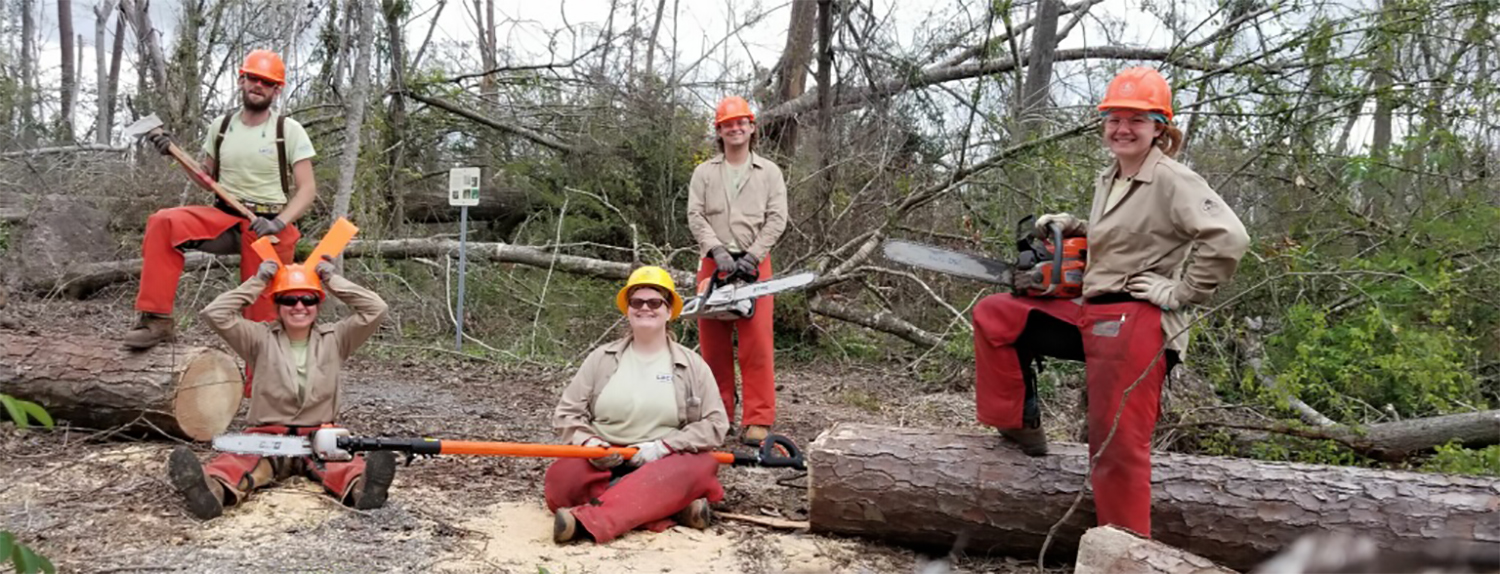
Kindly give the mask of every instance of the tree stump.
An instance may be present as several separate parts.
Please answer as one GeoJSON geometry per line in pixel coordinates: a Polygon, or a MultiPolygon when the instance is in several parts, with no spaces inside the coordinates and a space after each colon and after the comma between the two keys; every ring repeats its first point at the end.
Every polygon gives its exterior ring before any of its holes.
{"type": "MultiPolygon", "coordinates": [[[[810,447],[810,530],[871,537],[917,546],[1036,559],[1051,526],[1061,519],[1086,481],[1087,446],[1054,442],[1050,456],[1033,458],[1000,444],[995,433],[965,433],[844,423],[824,432],[810,447]]],[[[1153,452],[1153,537],[1157,540],[1244,572],[1306,533],[1328,530],[1354,531],[1375,539],[1382,548],[1415,550],[1437,541],[1458,540],[1500,554],[1500,482],[1491,478],[1282,463],[1153,452]]],[[[1091,496],[1085,495],[1077,511],[1057,530],[1047,559],[1072,560],[1084,531],[1096,524],[1091,496]]]]}
{"type": "Polygon", "coordinates": [[[243,392],[243,378],[230,353],[210,348],[164,344],[142,353],[122,350],[118,341],[79,335],[34,335],[0,332],[0,392],[43,405],[54,418],[66,420],[75,425],[96,428],[128,427],[139,430],[152,430],[193,440],[206,441],[225,430],[237,412],[243,392]]]}

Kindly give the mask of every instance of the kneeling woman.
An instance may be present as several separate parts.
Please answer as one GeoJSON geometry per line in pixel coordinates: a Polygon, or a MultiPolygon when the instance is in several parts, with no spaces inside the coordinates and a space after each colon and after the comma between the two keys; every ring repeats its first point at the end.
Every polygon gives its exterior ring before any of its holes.
{"type": "Polygon", "coordinates": [[[677,523],[700,529],[708,527],[712,517],[707,503],[723,499],[723,489],[716,477],[718,464],[708,451],[722,444],[730,426],[713,375],[701,357],[668,338],[667,323],[679,317],[683,303],[670,276],[663,268],[647,266],[635,270],[617,296],[616,305],[629,321],[630,334],[593,350],[563,393],[554,415],[554,427],[563,443],[590,446],[630,446],[640,450],[626,462],[618,454],[596,459],[560,459],[549,468],[544,481],[547,507],[555,513],[554,540],[560,543],[587,536],[602,544],[640,526],[659,532],[677,523]]]}

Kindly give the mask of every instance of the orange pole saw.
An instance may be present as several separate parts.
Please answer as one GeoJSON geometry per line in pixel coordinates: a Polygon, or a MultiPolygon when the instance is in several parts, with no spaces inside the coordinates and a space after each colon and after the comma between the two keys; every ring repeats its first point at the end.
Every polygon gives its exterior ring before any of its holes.
{"type": "MultiPolygon", "coordinates": [[[[409,460],[417,455],[432,456],[439,455],[562,458],[599,458],[615,454],[628,458],[633,457],[638,449],[627,447],[604,447],[504,442],[448,440],[421,438],[353,437],[346,428],[323,427],[306,436],[241,433],[224,434],[213,439],[213,447],[218,451],[265,456],[310,457],[318,461],[351,460],[355,452],[392,451],[406,454],[409,460]]],[[[753,453],[736,453],[724,451],[710,451],[714,458],[722,464],[806,470],[802,452],[789,438],[779,435],[770,435],[762,443],[761,447],[753,453]]]]}

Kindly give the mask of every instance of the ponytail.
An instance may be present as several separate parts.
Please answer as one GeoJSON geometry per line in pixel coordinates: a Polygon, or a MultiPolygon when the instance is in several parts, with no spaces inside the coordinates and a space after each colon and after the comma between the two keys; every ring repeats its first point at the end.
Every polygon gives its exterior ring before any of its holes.
{"type": "Polygon", "coordinates": [[[1162,150],[1165,155],[1175,159],[1177,155],[1182,149],[1184,141],[1184,137],[1181,131],[1173,124],[1165,124],[1163,134],[1157,137],[1154,143],[1162,150]]]}

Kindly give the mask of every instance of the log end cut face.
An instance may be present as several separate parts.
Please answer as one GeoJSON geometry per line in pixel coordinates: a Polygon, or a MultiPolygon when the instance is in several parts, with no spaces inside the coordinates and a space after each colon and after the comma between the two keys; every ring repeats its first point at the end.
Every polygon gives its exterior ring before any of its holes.
{"type": "Polygon", "coordinates": [[[243,379],[235,362],[229,354],[215,349],[205,349],[204,351],[185,358],[172,406],[178,425],[185,436],[198,441],[207,441],[226,430],[238,410],[243,392],[243,379]]]}

